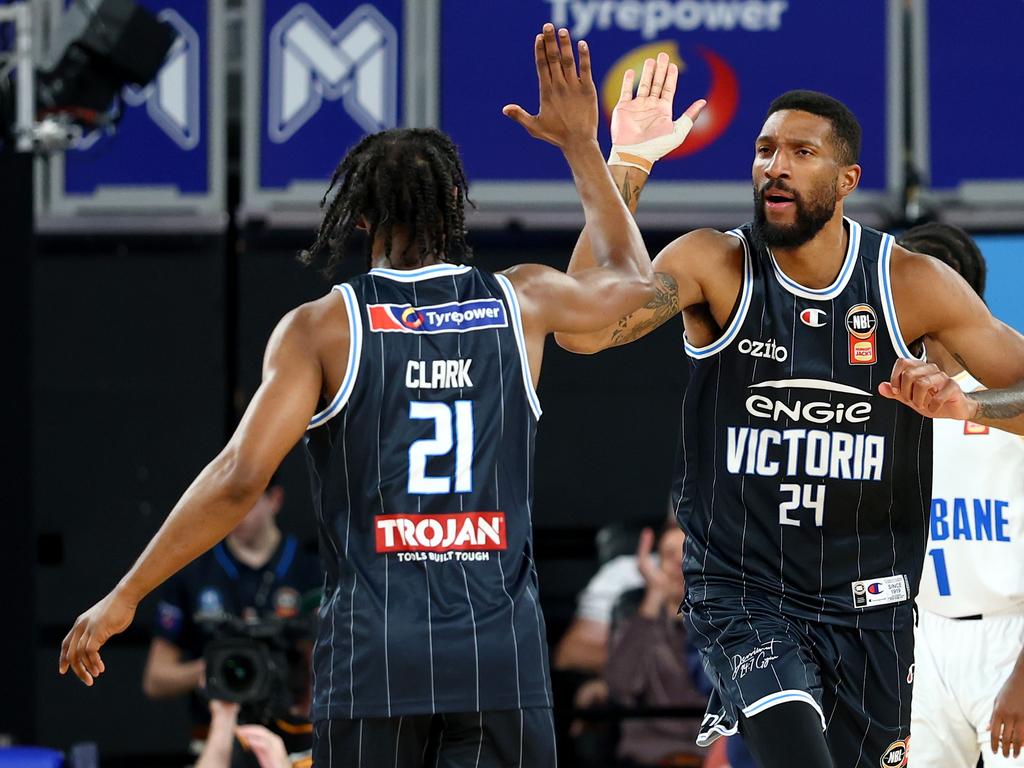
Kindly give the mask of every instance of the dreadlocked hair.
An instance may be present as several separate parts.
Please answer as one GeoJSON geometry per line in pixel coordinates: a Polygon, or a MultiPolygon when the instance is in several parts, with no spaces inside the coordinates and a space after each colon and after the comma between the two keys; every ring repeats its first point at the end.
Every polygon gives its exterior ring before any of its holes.
{"type": "Polygon", "coordinates": [[[335,170],[321,202],[324,215],[313,245],[299,254],[300,261],[311,266],[325,249],[328,255],[322,271],[330,276],[343,257],[347,243],[362,220],[369,232],[365,252],[369,265],[373,246],[379,235],[383,240],[385,258],[395,267],[413,267],[421,265],[430,257],[458,264],[472,256],[472,250],[466,240],[465,207],[468,185],[456,147],[448,136],[435,129],[391,129],[366,136],[346,154],[335,170]],[[400,254],[392,254],[395,231],[399,228],[409,236],[409,250],[400,254]]]}
{"type": "Polygon", "coordinates": [[[953,225],[936,222],[931,222],[916,226],[904,232],[898,239],[898,243],[909,250],[933,256],[958,272],[980,297],[984,297],[986,278],[986,264],[979,249],[969,234],[962,229],[953,225]]]}

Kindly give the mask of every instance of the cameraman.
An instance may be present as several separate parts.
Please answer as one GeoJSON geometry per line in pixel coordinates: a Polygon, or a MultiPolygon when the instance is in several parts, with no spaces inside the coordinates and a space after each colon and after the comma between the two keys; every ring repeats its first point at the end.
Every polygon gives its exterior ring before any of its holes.
{"type": "MultiPolygon", "coordinates": [[[[148,697],[155,699],[176,697],[195,692],[203,685],[204,675],[202,653],[209,636],[196,621],[196,616],[212,618],[226,614],[247,619],[272,616],[290,618],[299,614],[303,596],[319,589],[322,579],[317,559],[302,550],[294,536],[282,534],[275,521],[284,499],[283,488],[273,480],[250,511],[225,539],[166,582],[159,592],[153,638],[143,675],[143,690],[148,697]]],[[[208,718],[205,705],[193,696],[193,719],[201,735],[208,718]]]]}

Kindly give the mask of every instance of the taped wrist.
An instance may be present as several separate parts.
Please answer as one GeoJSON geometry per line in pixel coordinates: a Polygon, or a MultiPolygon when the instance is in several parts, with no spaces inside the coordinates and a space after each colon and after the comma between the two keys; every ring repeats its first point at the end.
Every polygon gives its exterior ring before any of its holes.
{"type": "Polygon", "coordinates": [[[673,129],[672,133],[661,136],[639,143],[627,145],[614,145],[609,156],[608,164],[633,167],[641,170],[649,174],[655,162],[675,149],[682,144],[693,126],[693,121],[685,114],[673,122],[673,129]]]}

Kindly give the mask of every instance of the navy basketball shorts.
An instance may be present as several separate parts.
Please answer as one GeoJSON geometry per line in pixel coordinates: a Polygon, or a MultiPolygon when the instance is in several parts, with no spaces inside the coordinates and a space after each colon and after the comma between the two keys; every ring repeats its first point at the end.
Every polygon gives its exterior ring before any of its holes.
{"type": "MultiPolygon", "coordinates": [[[[819,714],[825,738],[836,768],[902,768],[907,765],[913,676],[913,624],[910,605],[900,607],[907,617],[896,629],[864,629],[820,623],[782,615],[777,601],[748,594],[745,598],[713,599],[694,604],[683,603],[690,636],[701,653],[704,667],[714,687],[697,744],[707,746],[719,736],[734,734],[740,726],[740,716],[751,718],[772,707],[787,702],[805,702],[819,714]]],[[[791,744],[793,756],[800,755],[799,744],[791,744]]]]}
{"type": "Polygon", "coordinates": [[[531,708],[527,709],[345,720],[327,720],[314,723],[313,768],[495,768],[556,768],[555,734],[551,708],[531,708]]]}

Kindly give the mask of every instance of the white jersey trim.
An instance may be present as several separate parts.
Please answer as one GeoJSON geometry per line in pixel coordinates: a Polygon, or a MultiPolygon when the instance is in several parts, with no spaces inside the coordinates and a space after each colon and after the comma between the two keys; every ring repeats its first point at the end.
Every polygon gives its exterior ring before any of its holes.
{"type": "Polygon", "coordinates": [[[344,377],[337,393],[327,408],[314,415],[306,430],[320,427],[340,412],[346,405],[354,389],[358,374],[363,342],[363,333],[362,320],[354,290],[349,284],[344,283],[331,288],[341,294],[349,321],[349,354],[344,377]]]}
{"type": "Polygon", "coordinates": [[[878,265],[878,279],[883,313],[886,321],[889,337],[894,349],[899,357],[911,360],[925,360],[925,351],[919,356],[913,355],[906,344],[900,329],[892,292],[890,271],[891,267],[891,254],[894,243],[894,237],[889,234],[883,234],[879,250],[878,265]]]}
{"type": "Polygon", "coordinates": [[[383,268],[375,268],[370,270],[370,274],[399,282],[410,283],[433,278],[465,274],[473,268],[467,265],[460,265],[443,263],[412,269],[402,270],[383,268]]]}
{"type": "Polygon", "coordinates": [[[519,353],[524,386],[526,391],[528,401],[535,417],[538,421],[543,413],[540,403],[539,398],[533,385],[524,333],[522,323],[520,306],[512,283],[506,276],[499,274],[494,274],[505,295],[512,319],[512,325],[519,353]]]}
{"type": "Polygon", "coordinates": [[[790,293],[802,298],[816,300],[830,300],[839,296],[846,287],[853,274],[861,239],[861,225],[851,219],[844,217],[849,227],[849,243],[844,263],[834,282],[830,286],[820,289],[815,289],[804,286],[786,275],[779,265],[770,249],[768,251],[775,276],[784,289],[790,293]]]}
{"type": "Polygon", "coordinates": [[[826,721],[819,705],[812,695],[805,691],[798,689],[789,689],[770,694],[759,699],[742,709],[744,716],[751,717],[775,706],[791,701],[803,701],[811,705],[818,714],[821,720],[822,730],[826,731],[826,721]]]}
{"type": "Polygon", "coordinates": [[[684,347],[686,354],[695,359],[703,359],[714,355],[727,348],[738,335],[747,314],[751,301],[753,286],[752,262],[750,248],[745,237],[737,230],[731,230],[726,233],[740,240],[744,250],[744,274],[739,307],[732,321],[720,338],[710,344],[703,347],[698,347],[690,344],[684,332],[684,347]]]}

